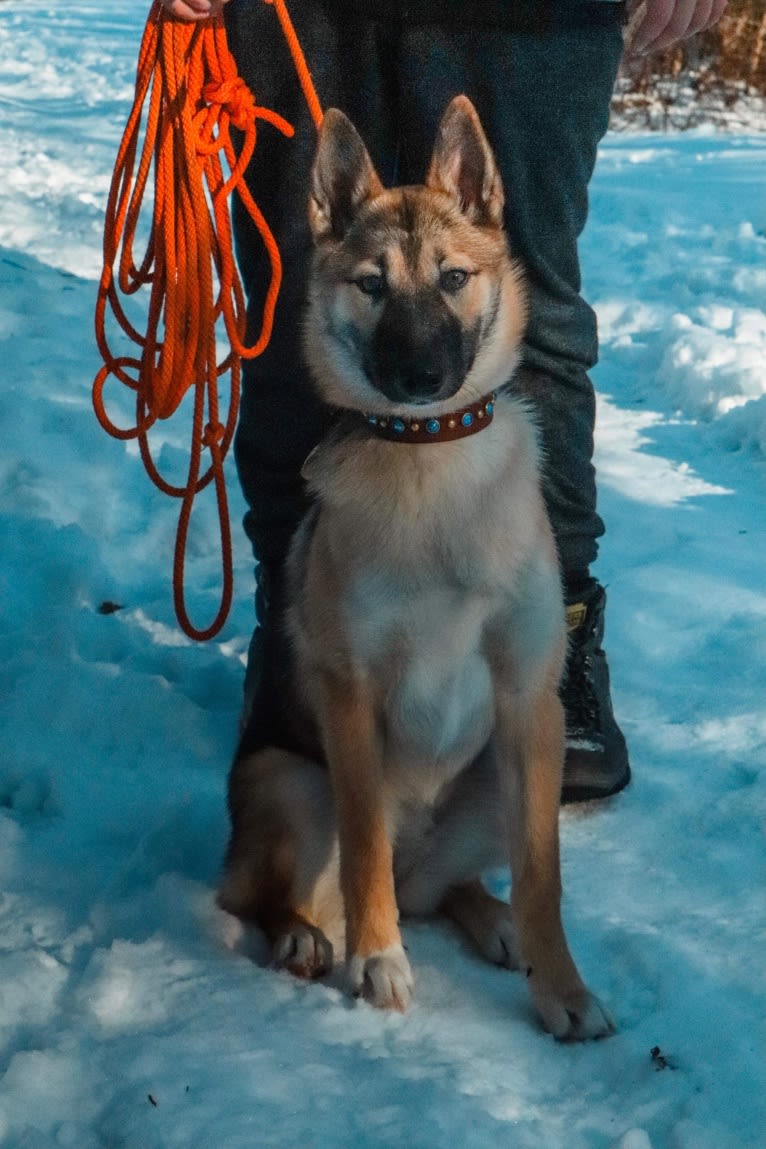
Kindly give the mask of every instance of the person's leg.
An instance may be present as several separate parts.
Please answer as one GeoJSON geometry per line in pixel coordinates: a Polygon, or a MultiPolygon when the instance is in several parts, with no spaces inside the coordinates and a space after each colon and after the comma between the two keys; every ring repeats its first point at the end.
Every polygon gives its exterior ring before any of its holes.
{"type": "MultiPolygon", "coordinates": [[[[279,243],[284,271],[271,341],[261,357],[244,362],[241,413],[234,446],[238,473],[249,508],[244,525],[258,560],[266,567],[280,564],[306,505],[300,472],[303,461],[328,427],[328,416],[311,387],[301,354],[301,329],[307,272],[312,246],[307,220],[309,178],[317,134],[273,7],[262,0],[235,0],[226,10],[228,40],[240,72],[259,103],[280,113],[295,127],[295,136],[288,140],[267,124],[259,123],[257,143],[247,176],[248,185],[279,243]]],[[[396,143],[390,113],[392,99],[384,87],[385,64],[380,57],[389,51],[383,28],[371,19],[339,23],[329,20],[321,3],[295,0],[288,7],[323,107],[340,106],[357,125],[383,178],[392,174],[396,143]]],[[[234,219],[238,261],[248,299],[250,332],[257,333],[270,272],[267,254],[245,210],[235,196],[234,219]]]]}
{"type": "Polygon", "coordinates": [[[523,265],[531,294],[524,369],[514,379],[514,387],[530,396],[540,424],[545,458],[545,492],[565,577],[585,572],[598,553],[596,540],[604,531],[596,510],[596,491],[592,458],[595,409],[593,390],[587,373],[597,360],[596,316],[582,297],[577,242],[587,218],[588,186],[599,142],[607,127],[610,97],[622,46],[620,18],[612,5],[582,5],[577,20],[553,21],[548,29],[523,32],[501,27],[443,29],[428,23],[405,30],[398,74],[401,140],[398,182],[422,181],[439,119],[450,97],[463,92],[473,101],[496,156],[506,190],[505,217],[511,248],[523,265]]]}
{"type": "MultiPolygon", "coordinates": [[[[293,724],[283,701],[289,696],[290,659],[282,628],[283,565],[292,536],[308,506],[300,468],[330,424],[330,413],[318,400],[302,358],[301,338],[307,271],[313,248],[307,218],[310,172],[318,136],[273,6],[261,0],[234,0],[225,10],[228,41],[239,71],[260,104],[283,115],[296,129],[290,140],[266,124],[259,124],[257,143],[247,175],[248,186],[277,239],[283,262],[283,277],[270,344],[259,358],[244,361],[240,417],[234,442],[239,479],[248,505],[244,525],[257,561],[255,606],[257,623],[248,655],[243,719],[249,719],[245,734],[250,750],[275,739],[282,745],[293,724]]],[[[320,1],[291,0],[288,7],[323,107],[340,106],[359,127],[383,179],[393,178],[396,144],[391,111],[393,100],[384,83],[392,50],[384,27],[370,19],[331,20],[320,1]]],[[[235,195],[233,207],[237,257],[248,300],[250,338],[257,336],[270,275],[269,257],[246,211],[235,195]]]]}
{"type": "Polygon", "coordinates": [[[397,75],[400,131],[398,182],[422,181],[439,119],[448,100],[461,91],[471,97],[494,149],[505,185],[507,229],[512,250],[522,262],[530,289],[530,309],[524,363],[512,386],[531,400],[539,422],[544,459],[544,492],[560,555],[571,630],[571,652],[563,694],[569,720],[564,798],[599,797],[623,787],[630,776],[625,742],[612,713],[607,665],[602,646],[604,593],[588,572],[604,529],[596,508],[595,472],[592,464],[595,399],[588,372],[598,359],[596,316],[582,297],[577,244],[587,218],[589,182],[600,141],[607,127],[611,92],[622,49],[620,6],[582,3],[557,16],[551,11],[547,27],[478,26],[446,29],[430,23],[414,23],[403,30],[397,75]]]}

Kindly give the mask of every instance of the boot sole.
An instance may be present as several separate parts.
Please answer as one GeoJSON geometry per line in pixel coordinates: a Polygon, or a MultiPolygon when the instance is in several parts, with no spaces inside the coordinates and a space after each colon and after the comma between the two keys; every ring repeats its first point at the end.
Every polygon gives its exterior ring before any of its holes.
{"type": "Polygon", "coordinates": [[[561,805],[566,805],[589,801],[603,800],[612,797],[627,787],[631,780],[631,771],[628,765],[625,772],[616,783],[601,785],[597,783],[585,784],[564,784],[561,796],[561,805]]]}

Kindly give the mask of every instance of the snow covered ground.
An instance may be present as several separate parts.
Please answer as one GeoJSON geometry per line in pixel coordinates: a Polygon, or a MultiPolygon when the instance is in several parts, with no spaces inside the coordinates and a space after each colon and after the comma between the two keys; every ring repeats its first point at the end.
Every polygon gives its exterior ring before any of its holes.
{"type": "MultiPolygon", "coordinates": [[[[610,137],[603,147],[584,252],[588,296],[598,305],[602,332],[598,450],[602,510],[610,526],[597,572],[610,589],[608,636],[616,703],[630,743],[636,781],[608,806],[566,813],[562,820],[565,911],[571,942],[584,974],[618,1017],[619,1033],[608,1042],[561,1048],[537,1028],[521,979],[479,963],[446,925],[413,923],[405,929],[417,981],[417,1002],[408,1016],[384,1016],[345,997],[336,983],[304,986],[251,960],[251,944],[213,902],[225,834],[224,785],[235,734],[243,660],[251,619],[251,563],[242,537],[237,540],[238,603],[220,641],[190,645],[176,629],[168,590],[176,508],[152,488],[135,453],[103,435],[90,409],[90,384],[98,364],[91,331],[101,220],[110,168],[127,108],[144,5],[104,0],[8,0],[0,6],[0,427],[0,1071],[0,1144],[11,1149],[250,1149],[265,1146],[568,1149],[762,1149],[766,1144],[764,1045],[764,755],[766,356],[766,136],[610,137]]],[[[200,508],[188,578],[192,611],[203,620],[214,612],[218,573],[212,508],[200,508]]],[[[172,463],[181,441],[169,427],[164,451],[172,463]]],[[[231,474],[235,516],[242,509],[231,474]]]]}

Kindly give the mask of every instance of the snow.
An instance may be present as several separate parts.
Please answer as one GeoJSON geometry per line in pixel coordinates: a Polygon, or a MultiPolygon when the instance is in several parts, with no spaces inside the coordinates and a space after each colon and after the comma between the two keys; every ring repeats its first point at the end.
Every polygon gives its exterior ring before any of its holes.
{"type": "MultiPolygon", "coordinates": [[[[416,978],[416,1003],[406,1016],[384,1016],[344,995],[339,978],[305,986],[267,968],[263,942],[215,907],[214,892],[226,837],[225,778],[235,738],[243,665],[251,623],[252,563],[242,535],[236,535],[236,607],[220,639],[199,647],[178,634],[168,587],[177,509],[148,483],[135,452],[102,434],[90,408],[90,385],[98,363],[91,330],[102,215],[111,164],[127,109],[144,7],[107,0],[9,0],[0,6],[0,420],[4,430],[0,469],[0,1142],[9,1149],[229,1149],[260,1147],[511,1146],[521,1149],[762,1149],[766,1142],[764,1050],[764,847],[766,712],[763,705],[766,605],[763,489],[766,448],[766,136],[746,135],[610,136],[602,147],[583,250],[587,295],[597,306],[602,330],[598,446],[601,508],[609,526],[597,572],[609,588],[608,640],[616,706],[630,742],[635,784],[612,803],[562,815],[565,918],[582,972],[618,1017],[619,1033],[607,1042],[559,1047],[537,1027],[522,979],[479,963],[445,924],[412,922],[404,930],[416,978]]],[[[208,619],[217,607],[218,561],[214,509],[206,502],[195,518],[187,579],[191,612],[208,619]]],[[[178,454],[184,434],[163,427],[166,455],[178,454]]],[[[228,482],[236,518],[243,510],[232,467],[228,482]]]]}

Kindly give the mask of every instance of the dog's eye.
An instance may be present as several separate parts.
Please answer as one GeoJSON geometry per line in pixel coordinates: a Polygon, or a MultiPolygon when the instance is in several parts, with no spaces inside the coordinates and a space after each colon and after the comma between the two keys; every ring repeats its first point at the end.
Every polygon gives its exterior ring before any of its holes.
{"type": "Polygon", "coordinates": [[[383,275],[379,274],[366,274],[355,280],[356,285],[363,294],[373,297],[382,295],[385,287],[385,281],[383,275]]]}
{"type": "Polygon", "coordinates": [[[458,268],[452,268],[441,273],[440,278],[440,283],[441,289],[449,293],[455,293],[461,289],[466,283],[469,277],[469,273],[466,270],[458,268]]]}

